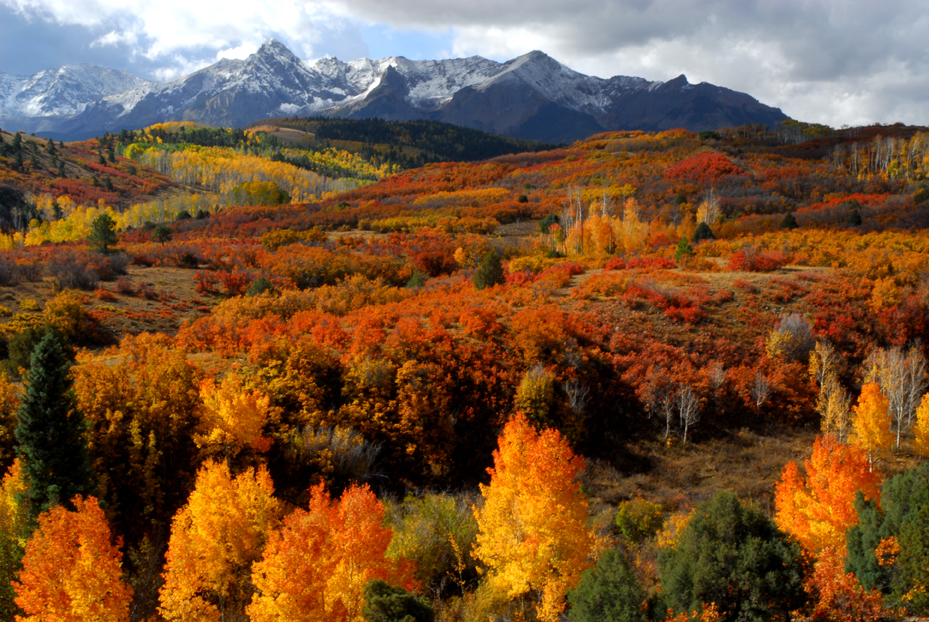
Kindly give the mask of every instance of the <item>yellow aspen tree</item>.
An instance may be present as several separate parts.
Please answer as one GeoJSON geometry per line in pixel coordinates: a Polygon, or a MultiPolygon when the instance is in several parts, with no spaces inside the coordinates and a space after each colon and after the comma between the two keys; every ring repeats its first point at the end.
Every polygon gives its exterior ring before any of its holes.
{"type": "Polygon", "coordinates": [[[892,447],[894,443],[894,436],[890,429],[890,420],[888,415],[889,403],[877,383],[871,382],[864,386],[857,405],[854,409],[855,414],[853,424],[855,442],[867,451],[869,458],[872,463],[876,452],[886,450],[892,447]]]}
{"type": "Polygon", "coordinates": [[[929,457],[929,393],[926,393],[922,398],[916,414],[916,424],[914,428],[915,437],[914,446],[917,452],[924,457],[929,457]]]}
{"type": "Polygon", "coordinates": [[[179,511],[173,521],[163,576],[166,581],[161,589],[159,611],[166,620],[190,622],[215,622],[241,613],[251,591],[249,576],[252,563],[260,558],[269,533],[277,526],[281,510],[280,502],[273,497],[273,485],[266,469],[249,469],[235,477],[231,475],[227,464],[209,461],[198,472],[195,488],[186,506],[179,511]]]}
{"type": "Polygon", "coordinates": [[[256,453],[262,453],[271,448],[271,439],[263,435],[263,429],[272,418],[272,410],[270,406],[270,398],[257,390],[248,390],[239,374],[230,373],[218,385],[210,378],[201,385],[201,395],[204,406],[201,416],[200,431],[194,435],[194,440],[198,447],[206,449],[207,453],[220,453],[229,459],[233,458],[245,448],[249,448],[256,453]]]}
{"type": "Polygon", "coordinates": [[[18,575],[30,530],[30,516],[25,495],[27,487],[20,461],[17,457],[3,479],[0,488],[0,619],[10,619],[15,611],[14,599],[15,595],[11,582],[18,575]]]}
{"type": "Polygon", "coordinates": [[[79,496],[74,499],[75,512],[69,511],[60,505],[39,516],[37,530],[27,545],[19,580],[12,582],[17,594],[16,603],[27,615],[15,617],[20,622],[82,622],[86,621],[113,622],[128,622],[133,590],[121,580],[121,553],[112,541],[107,521],[95,498],[90,496],[85,501],[79,496]]]}
{"type": "Polygon", "coordinates": [[[583,458],[574,454],[567,442],[556,429],[547,429],[538,433],[523,414],[517,414],[505,427],[499,439],[499,449],[494,452],[494,467],[488,470],[491,477],[490,485],[480,486],[484,501],[483,507],[473,509],[479,530],[474,554],[484,566],[489,588],[496,596],[508,600],[535,598],[537,617],[544,622],[555,622],[565,607],[565,594],[577,585],[582,572],[590,566],[595,542],[593,534],[586,528],[588,501],[581,491],[578,477],[584,466],[583,458]]]}

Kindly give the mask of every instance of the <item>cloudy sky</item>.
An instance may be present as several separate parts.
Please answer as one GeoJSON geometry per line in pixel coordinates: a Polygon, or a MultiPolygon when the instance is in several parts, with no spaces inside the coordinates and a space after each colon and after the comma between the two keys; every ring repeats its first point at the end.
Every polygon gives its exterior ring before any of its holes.
{"type": "Polygon", "coordinates": [[[224,57],[244,58],[269,37],[276,37],[305,60],[330,55],[344,60],[401,55],[415,60],[479,55],[503,61],[538,48],[577,71],[597,76],[630,75],[663,81],[684,73],[692,83],[704,81],[750,93],[764,103],[779,107],[792,118],[838,126],[898,122],[929,125],[929,0],[903,0],[881,3],[870,0],[401,0],[263,0],[254,3],[225,0],[0,0],[0,72],[23,74],[71,63],[88,62],[126,70],[148,79],[168,79],[189,73],[224,57]]]}

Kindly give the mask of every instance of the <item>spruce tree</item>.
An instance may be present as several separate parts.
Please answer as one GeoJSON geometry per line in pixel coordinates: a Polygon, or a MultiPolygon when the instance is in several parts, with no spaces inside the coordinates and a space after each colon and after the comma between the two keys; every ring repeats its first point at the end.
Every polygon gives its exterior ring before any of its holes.
{"type": "Polygon", "coordinates": [[[118,241],[116,231],[116,223],[109,214],[105,213],[95,218],[91,225],[91,231],[88,240],[94,249],[104,254],[110,253],[110,247],[115,245],[118,241]]]}
{"type": "Polygon", "coordinates": [[[32,354],[27,388],[18,412],[18,424],[15,434],[18,445],[17,452],[24,465],[33,519],[54,505],[61,504],[72,509],[71,501],[75,495],[87,495],[92,492],[93,475],[90,466],[85,436],[85,421],[77,406],[70,370],[71,364],[59,337],[52,331],[39,342],[32,354]]]}
{"type": "Polygon", "coordinates": [[[476,289],[481,290],[505,282],[505,277],[500,256],[492,250],[484,256],[480,265],[473,277],[473,282],[476,289]]]}

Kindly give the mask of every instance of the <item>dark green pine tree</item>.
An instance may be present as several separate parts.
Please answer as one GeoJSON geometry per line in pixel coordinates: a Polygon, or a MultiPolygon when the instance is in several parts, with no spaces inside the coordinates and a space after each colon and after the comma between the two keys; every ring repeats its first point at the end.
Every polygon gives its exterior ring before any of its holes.
{"type": "Polygon", "coordinates": [[[18,455],[23,462],[33,518],[55,505],[61,504],[71,508],[73,496],[90,494],[93,490],[93,475],[90,465],[85,437],[85,420],[77,407],[70,370],[71,363],[58,336],[52,332],[45,336],[38,344],[32,354],[27,388],[18,412],[18,425],[15,431],[18,455]]]}
{"type": "Polygon", "coordinates": [[[492,250],[484,256],[480,265],[474,274],[473,281],[476,289],[481,290],[505,282],[505,277],[500,256],[492,250]]]}

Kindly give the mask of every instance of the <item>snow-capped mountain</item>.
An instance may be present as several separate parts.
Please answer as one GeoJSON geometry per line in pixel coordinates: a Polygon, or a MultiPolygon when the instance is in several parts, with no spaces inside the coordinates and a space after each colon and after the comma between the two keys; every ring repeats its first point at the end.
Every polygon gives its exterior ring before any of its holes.
{"type": "Polygon", "coordinates": [[[0,114],[7,116],[35,117],[66,116],[78,114],[89,104],[104,97],[121,93],[151,84],[126,72],[86,64],[65,66],[58,69],[43,70],[32,76],[17,76],[0,73],[0,114]]]}
{"type": "Polygon", "coordinates": [[[538,51],[501,63],[479,57],[433,61],[413,61],[402,57],[344,62],[333,58],[304,62],[273,38],[245,60],[223,60],[183,78],[163,83],[149,82],[118,71],[87,65],[69,66],[28,77],[0,75],[0,125],[74,138],[140,127],[167,120],[190,120],[212,125],[239,126],[272,117],[319,115],[356,118],[379,117],[390,120],[432,119],[523,138],[560,142],[575,140],[600,131],[618,129],[658,130],[679,127],[697,130],[754,122],[773,124],[786,118],[778,109],[765,106],[748,95],[707,84],[690,85],[683,76],[666,83],[625,76],[603,79],[580,74],[538,51]]]}

